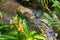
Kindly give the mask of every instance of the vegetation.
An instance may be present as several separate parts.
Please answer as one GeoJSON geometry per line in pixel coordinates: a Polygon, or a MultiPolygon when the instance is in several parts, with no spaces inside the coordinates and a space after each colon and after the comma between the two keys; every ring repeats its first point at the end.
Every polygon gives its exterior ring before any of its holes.
{"type": "Polygon", "coordinates": [[[53,39],[58,38],[60,37],[60,1],[58,0],[9,0],[3,1],[5,0],[0,0],[0,40],[46,40],[50,39],[53,40],[51,39],[55,40],[53,39]],[[51,38],[51,37],[55,37],[56,38],[51,38]],[[51,30],[52,27],[52,32],[51,30]]]}
{"type": "MultiPolygon", "coordinates": [[[[44,40],[45,38],[41,34],[39,34],[35,30],[34,31],[29,31],[29,29],[28,28],[30,27],[27,25],[27,20],[24,17],[22,21],[22,17],[18,17],[17,15],[13,17],[13,24],[11,24],[11,21],[6,24],[0,26],[0,30],[1,32],[0,33],[1,36],[0,37],[1,40],[8,40],[9,39],[9,40],[13,40],[14,39],[14,40],[37,40],[37,39],[44,40]],[[18,19],[18,18],[20,18],[18,19]],[[20,20],[18,21],[18,20],[20,20]],[[18,23],[17,23],[18,22],[18,23]]],[[[7,20],[7,21],[9,21],[7,20]]]]}

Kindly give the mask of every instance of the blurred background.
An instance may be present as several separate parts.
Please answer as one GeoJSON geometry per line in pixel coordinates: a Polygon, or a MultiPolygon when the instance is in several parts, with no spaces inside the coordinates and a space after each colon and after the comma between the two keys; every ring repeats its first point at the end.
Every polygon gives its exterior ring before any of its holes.
{"type": "Polygon", "coordinates": [[[60,0],[0,0],[0,40],[60,40],[60,0]]]}

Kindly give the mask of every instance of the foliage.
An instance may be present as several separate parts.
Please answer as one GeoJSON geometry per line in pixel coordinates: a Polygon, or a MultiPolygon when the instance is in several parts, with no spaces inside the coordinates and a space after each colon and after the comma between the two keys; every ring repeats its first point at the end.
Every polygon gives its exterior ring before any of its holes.
{"type": "MultiPolygon", "coordinates": [[[[40,34],[36,32],[38,31],[33,30],[35,31],[30,31],[29,28],[30,26],[27,20],[28,19],[23,18],[20,16],[19,17],[17,13],[16,16],[14,16],[10,18],[8,19],[10,20],[6,20],[10,22],[5,22],[5,25],[4,22],[2,22],[1,18],[3,18],[2,13],[1,11],[0,14],[0,26],[1,24],[0,29],[0,39],[3,40],[9,40],[7,39],[12,40],[10,39],[19,40],[44,40],[45,38],[40,34]],[[2,23],[3,23],[3,24],[2,25],[2,23]]],[[[60,33],[60,19],[59,21],[60,13],[60,5],[59,1],[55,0],[37,0],[37,5],[34,6],[38,6],[41,7],[43,12],[42,12],[44,17],[46,17],[40,21],[42,21],[50,27],[51,25],[55,31],[55,32],[60,33]],[[49,6],[54,8],[54,10],[50,10],[49,6]],[[50,1],[51,4],[52,2],[52,6],[48,5],[50,1]],[[46,12],[45,13],[45,11],[46,11],[46,12]],[[48,11],[48,12],[47,13],[47,11],[48,11]],[[50,14],[51,14],[51,15],[50,16],[50,14]],[[51,16],[52,16],[52,17],[51,18],[51,16]]],[[[32,11],[31,10],[26,8],[27,7],[20,6],[16,9],[20,12],[21,11],[20,15],[21,14],[24,16],[23,14],[25,13],[23,12],[28,12],[29,16],[28,14],[28,17],[34,15],[32,11]],[[27,10],[28,10],[29,11],[27,11],[27,10]]],[[[34,0],[29,0],[28,2],[27,0],[27,4],[29,1],[30,4],[35,2],[34,0]],[[30,2],[31,2],[32,3],[30,3],[30,2]]],[[[3,1],[3,0],[0,1],[0,2],[3,1]]],[[[33,5],[35,4],[31,4],[33,5]]],[[[39,9],[40,9],[40,8],[39,7],[39,9]]]]}
{"type": "Polygon", "coordinates": [[[53,26],[53,27],[55,30],[55,32],[59,33],[60,29],[60,22],[57,15],[55,14],[54,13],[52,18],[46,13],[44,13],[44,15],[46,19],[42,19],[43,22],[47,24],[48,24],[48,26],[53,26]],[[47,18],[47,16],[48,16],[48,17],[47,18]],[[46,21],[45,22],[45,20],[46,20],[46,21]],[[50,24],[51,25],[49,25],[49,24],[50,24]]]}
{"type": "Polygon", "coordinates": [[[13,22],[15,23],[9,24],[8,23],[0,26],[0,40],[9,40],[7,39],[12,40],[35,40],[39,39],[40,40],[44,40],[45,38],[40,34],[39,34],[35,31],[31,31],[29,30],[29,26],[27,20],[26,19],[21,17],[22,16],[15,15],[17,16],[14,16],[12,20],[14,21],[11,22],[15,21],[13,22]],[[22,22],[23,24],[24,25],[21,24],[22,22]],[[23,28],[23,33],[22,31],[23,28]],[[17,18],[18,19],[16,19],[16,18],[17,18]],[[18,24],[19,24],[19,25],[18,26],[18,24]],[[18,32],[18,30],[19,30],[19,31],[18,32]],[[15,18],[15,19],[14,19],[14,18],[15,18]]]}
{"type": "Polygon", "coordinates": [[[60,8],[60,4],[59,1],[55,0],[56,1],[52,0],[51,0],[53,3],[52,7],[54,7],[55,8],[53,12],[54,13],[60,15],[60,10],[59,12],[60,8]]]}
{"type": "Polygon", "coordinates": [[[47,9],[49,13],[43,11],[43,15],[45,18],[40,21],[43,21],[44,23],[47,24],[48,26],[52,26],[54,30],[55,29],[55,32],[59,33],[59,30],[60,30],[60,20],[59,20],[60,19],[60,3],[59,3],[59,0],[38,0],[40,6],[42,6],[43,8],[46,8],[44,10],[47,9]],[[53,7],[54,10],[50,10],[51,7],[53,7]],[[51,5],[48,5],[49,3],[52,3],[51,5]],[[52,14],[52,17],[51,17],[52,14]],[[49,7],[50,6],[50,8],[49,7]],[[49,13],[51,13],[49,14],[49,13]],[[51,14],[51,15],[50,15],[51,14]]]}

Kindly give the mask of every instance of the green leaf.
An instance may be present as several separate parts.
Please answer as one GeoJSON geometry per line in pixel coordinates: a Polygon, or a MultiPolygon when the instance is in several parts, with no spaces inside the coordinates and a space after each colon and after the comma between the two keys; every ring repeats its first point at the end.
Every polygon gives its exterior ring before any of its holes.
{"type": "Polygon", "coordinates": [[[33,40],[33,37],[29,37],[25,40],[33,40]]]}
{"type": "Polygon", "coordinates": [[[21,16],[19,18],[19,22],[23,22],[23,20],[21,16]]]}
{"type": "Polygon", "coordinates": [[[45,38],[41,35],[36,35],[33,37],[37,39],[41,39],[45,40],[45,38]]]}
{"type": "Polygon", "coordinates": [[[52,7],[53,6],[54,7],[58,7],[60,10],[60,6],[58,1],[57,0],[53,1],[55,0],[51,0],[53,3],[52,7]]]}
{"type": "Polygon", "coordinates": [[[45,23],[48,23],[48,21],[49,20],[45,19],[40,20],[45,23]]]}
{"type": "Polygon", "coordinates": [[[17,35],[18,34],[16,30],[11,30],[13,31],[9,32],[9,35],[17,35]]]}
{"type": "Polygon", "coordinates": [[[56,14],[60,15],[60,8],[56,7],[55,8],[53,12],[55,14],[56,14]]]}
{"type": "Polygon", "coordinates": [[[31,34],[29,35],[34,36],[34,34],[38,33],[35,31],[33,31],[29,33],[31,34]]]}
{"type": "Polygon", "coordinates": [[[46,13],[44,13],[44,15],[48,21],[52,21],[52,18],[46,13]]]}
{"type": "Polygon", "coordinates": [[[2,25],[1,27],[0,25],[0,29],[2,29],[5,28],[3,29],[10,27],[9,25],[2,25]]]}
{"type": "Polygon", "coordinates": [[[16,37],[8,35],[0,35],[0,39],[18,39],[16,37]]]}
{"type": "Polygon", "coordinates": [[[53,14],[53,20],[58,21],[58,16],[55,14],[53,14]]]}
{"type": "Polygon", "coordinates": [[[27,20],[25,19],[23,19],[24,31],[26,36],[28,37],[30,34],[28,27],[29,27],[27,23],[27,20]]]}
{"type": "Polygon", "coordinates": [[[20,32],[18,36],[19,38],[20,36],[19,40],[26,40],[26,35],[24,33],[20,32]]]}

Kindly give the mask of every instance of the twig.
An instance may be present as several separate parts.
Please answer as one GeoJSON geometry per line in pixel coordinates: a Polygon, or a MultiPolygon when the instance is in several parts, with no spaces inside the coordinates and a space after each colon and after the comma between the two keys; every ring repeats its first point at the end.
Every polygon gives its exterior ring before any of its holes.
{"type": "Polygon", "coordinates": [[[42,4],[43,8],[44,8],[49,12],[51,17],[52,17],[52,11],[48,8],[47,4],[48,6],[48,2],[46,3],[45,1],[47,0],[42,1],[45,3],[42,4]]]}

